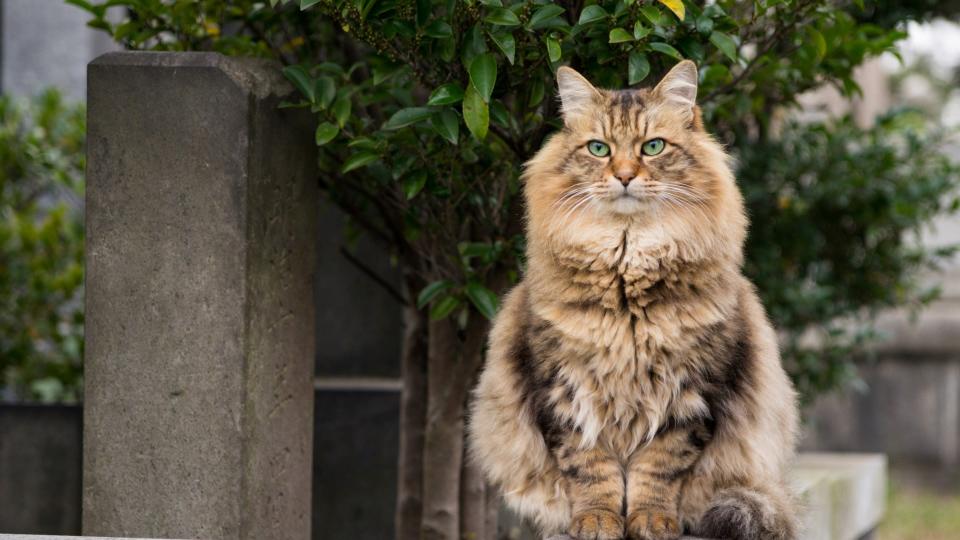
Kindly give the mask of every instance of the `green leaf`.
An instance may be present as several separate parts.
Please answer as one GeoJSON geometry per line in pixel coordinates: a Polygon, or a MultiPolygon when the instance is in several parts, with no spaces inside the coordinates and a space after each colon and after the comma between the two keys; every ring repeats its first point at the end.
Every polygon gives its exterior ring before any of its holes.
{"type": "Polygon", "coordinates": [[[451,313],[462,304],[459,299],[451,296],[446,296],[434,305],[430,312],[430,318],[433,320],[439,320],[444,318],[451,314],[451,313]]]}
{"type": "Polygon", "coordinates": [[[341,170],[342,173],[346,173],[365,166],[379,159],[380,155],[370,152],[362,151],[349,157],[344,164],[341,170]]]}
{"type": "Polygon", "coordinates": [[[501,0],[480,0],[480,4],[481,3],[487,6],[500,7],[504,6],[503,5],[501,0]]]}
{"type": "Polygon", "coordinates": [[[489,110],[487,104],[477,90],[471,84],[465,91],[464,99],[462,105],[464,120],[468,128],[477,140],[483,140],[487,134],[489,126],[489,110]]]}
{"type": "Polygon", "coordinates": [[[542,79],[538,77],[534,79],[531,85],[528,103],[528,107],[532,108],[538,106],[542,101],[545,95],[545,86],[542,79]]]}
{"type": "Polygon", "coordinates": [[[590,5],[582,10],[577,25],[583,25],[603,19],[609,16],[607,13],[600,5],[590,5]]]}
{"type": "Polygon", "coordinates": [[[696,28],[698,32],[704,35],[709,35],[713,31],[714,25],[714,21],[709,17],[705,15],[700,15],[702,16],[697,17],[695,22],[696,28]]]}
{"type": "Polygon", "coordinates": [[[315,92],[316,98],[316,103],[323,108],[329,107],[336,95],[336,88],[334,80],[328,76],[319,76],[315,82],[316,88],[315,92]]]}
{"type": "Polygon", "coordinates": [[[312,103],[316,102],[315,84],[312,78],[302,66],[294,65],[283,68],[282,72],[287,79],[290,80],[306,99],[312,103]]]}
{"type": "Polygon", "coordinates": [[[504,26],[516,26],[520,25],[520,20],[514,12],[506,8],[497,7],[490,10],[489,14],[485,17],[484,21],[488,23],[504,26]]]}
{"type": "Polygon", "coordinates": [[[635,22],[633,32],[633,36],[635,40],[640,40],[647,36],[651,31],[652,29],[645,27],[639,20],[635,22]]]}
{"type": "Polygon", "coordinates": [[[673,47],[665,43],[659,42],[654,42],[649,44],[649,48],[653,50],[674,58],[678,60],[682,60],[683,56],[673,47]]]}
{"type": "Polygon", "coordinates": [[[709,40],[726,56],[733,62],[737,62],[737,45],[732,37],[724,33],[717,31],[711,33],[709,40]]]}
{"type": "Polygon", "coordinates": [[[546,45],[550,61],[555,63],[555,62],[559,61],[562,55],[562,50],[560,45],[558,41],[551,37],[546,38],[546,45]]]}
{"type": "Polygon", "coordinates": [[[453,287],[454,283],[448,280],[442,280],[433,282],[424,287],[419,293],[417,299],[417,308],[421,309],[431,302],[436,297],[441,293],[453,287]]]}
{"type": "Polygon", "coordinates": [[[650,64],[645,54],[635,51],[630,54],[628,61],[628,84],[633,85],[642,81],[646,78],[650,71],[650,64]]]}
{"type": "Polygon", "coordinates": [[[338,135],[340,128],[335,124],[328,122],[324,122],[318,126],[315,135],[315,141],[317,146],[322,146],[328,143],[338,135]]]}
{"type": "Polygon", "coordinates": [[[432,106],[453,104],[460,102],[463,98],[464,91],[458,83],[449,83],[438,87],[433,91],[428,99],[427,104],[432,106]]]}
{"type": "Polygon", "coordinates": [[[515,44],[515,40],[512,34],[507,32],[503,32],[499,33],[493,33],[489,35],[500,51],[504,54],[510,64],[514,65],[516,45],[515,44]]]}
{"type": "Polygon", "coordinates": [[[634,37],[624,29],[619,27],[612,29],[609,33],[609,38],[608,42],[612,44],[633,41],[634,37]]]}
{"type": "Polygon", "coordinates": [[[350,116],[352,109],[352,104],[350,98],[347,96],[342,96],[333,103],[332,112],[337,122],[341,128],[345,125],[350,116]]]}
{"type": "Polygon", "coordinates": [[[685,7],[682,0],[658,0],[661,4],[665,6],[676,15],[679,20],[683,21],[685,17],[685,7]]]}
{"type": "Polygon", "coordinates": [[[427,119],[432,115],[433,109],[426,107],[410,107],[398,111],[391,116],[384,124],[382,129],[387,130],[394,130],[409,126],[427,119]]]}
{"type": "Polygon", "coordinates": [[[300,3],[300,7],[301,11],[305,10],[320,2],[322,0],[301,0],[300,3]]]}
{"type": "Polygon", "coordinates": [[[433,38],[444,38],[452,36],[453,32],[451,26],[446,22],[441,20],[437,20],[428,25],[424,30],[424,34],[433,38]]]}
{"type": "Polygon", "coordinates": [[[427,172],[424,170],[419,170],[407,176],[403,181],[403,189],[407,200],[413,199],[423,188],[427,179],[427,172]]]}
{"type": "Polygon", "coordinates": [[[498,309],[498,297],[491,291],[478,282],[468,282],[465,288],[465,291],[467,296],[480,313],[484,315],[487,319],[493,319],[498,309]]]}
{"type": "Polygon", "coordinates": [[[469,72],[471,83],[479,92],[484,102],[489,102],[493,90],[496,82],[497,74],[497,64],[492,54],[488,53],[478,55],[472,61],[469,68],[469,72]]]}
{"type": "Polygon", "coordinates": [[[563,13],[565,9],[555,4],[548,4],[541,7],[534,12],[526,27],[532,29],[538,29],[547,25],[548,22],[555,17],[563,13]]]}
{"type": "Polygon", "coordinates": [[[641,13],[654,25],[664,27],[669,25],[672,23],[672,19],[665,15],[657,8],[651,5],[646,5],[640,8],[641,13]]]}
{"type": "Polygon", "coordinates": [[[811,26],[806,28],[810,36],[810,37],[814,44],[816,49],[817,60],[819,61],[823,60],[827,52],[827,44],[823,34],[811,26]]]}
{"type": "Polygon", "coordinates": [[[435,132],[454,145],[458,144],[459,134],[459,117],[452,109],[446,108],[431,117],[431,124],[435,132]]]}

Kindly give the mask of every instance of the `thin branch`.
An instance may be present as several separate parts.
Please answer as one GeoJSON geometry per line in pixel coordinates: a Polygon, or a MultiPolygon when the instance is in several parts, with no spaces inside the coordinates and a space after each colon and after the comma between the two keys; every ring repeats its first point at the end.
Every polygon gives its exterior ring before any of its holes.
{"type": "Polygon", "coordinates": [[[391,284],[385,279],[379,275],[372,269],[366,265],[347,250],[344,246],[340,246],[339,250],[342,256],[367,276],[379,285],[395,299],[400,305],[405,306],[410,302],[391,284]]]}

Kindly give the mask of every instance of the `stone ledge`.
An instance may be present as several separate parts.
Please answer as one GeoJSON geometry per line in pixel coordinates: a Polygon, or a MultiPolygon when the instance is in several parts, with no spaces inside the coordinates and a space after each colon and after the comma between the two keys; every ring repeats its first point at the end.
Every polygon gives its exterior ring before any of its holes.
{"type": "Polygon", "coordinates": [[[0,533],[0,540],[76,540],[80,539],[87,540],[157,540],[155,539],[131,539],[133,538],[102,537],[82,536],[84,537],[70,536],[31,535],[17,534],[4,534],[0,533]]]}

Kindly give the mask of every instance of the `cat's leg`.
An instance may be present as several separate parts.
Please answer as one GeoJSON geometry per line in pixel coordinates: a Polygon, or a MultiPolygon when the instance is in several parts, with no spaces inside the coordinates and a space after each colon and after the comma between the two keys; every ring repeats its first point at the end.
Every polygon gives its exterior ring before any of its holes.
{"type": "Polygon", "coordinates": [[[770,483],[762,485],[730,487],[717,491],[700,521],[694,529],[696,535],[711,538],[728,538],[734,540],[793,540],[796,536],[797,527],[793,513],[794,505],[787,490],[777,483],[770,483]]]}
{"type": "Polygon", "coordinates": [[[711,435],[705,420],[698,419],[678,426],[674,426],[660,433],[647,445],[637,450],[628,461],[626,480],[627,485],[626,498],[626,532],[629,540],[670,540],[678,538],[682,531],[679,510],[681,488],[700,456],[711,435]]]}
{"type": "Polygon", "coordinates": [[[572,518],[568,533],[578,540],[619,540],[623,538],[624,530],[624,519],[622,515],[623,501],[625,490],[623,470],[619,462],[611,452],[599,447],[580,449],[573,440],[558,449],[557,458],[568,496],[572,504],[572,518]]]}

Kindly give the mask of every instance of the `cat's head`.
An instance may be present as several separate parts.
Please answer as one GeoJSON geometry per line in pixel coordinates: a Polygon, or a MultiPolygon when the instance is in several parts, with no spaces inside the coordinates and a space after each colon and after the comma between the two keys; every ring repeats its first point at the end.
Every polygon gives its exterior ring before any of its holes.
{"type": "Polygon", "coordinates": [[[667,227],[665,234],[690,234],[691,230],[712,231],[729,235],[736,245],[742,238],[745,227],[741,197],[735,185],[726,154],[704,129],[697,104],[698,70],[692,61],[681,61],[653,88],[618,90],[600,90],[572,68],[561,67],[557,74],[564,126],[528,164],[525,187],[532,226],[540,225],[555,233],[558,227],[580,227],[598,222],[610,224],[645,223],[667,227]]]}

